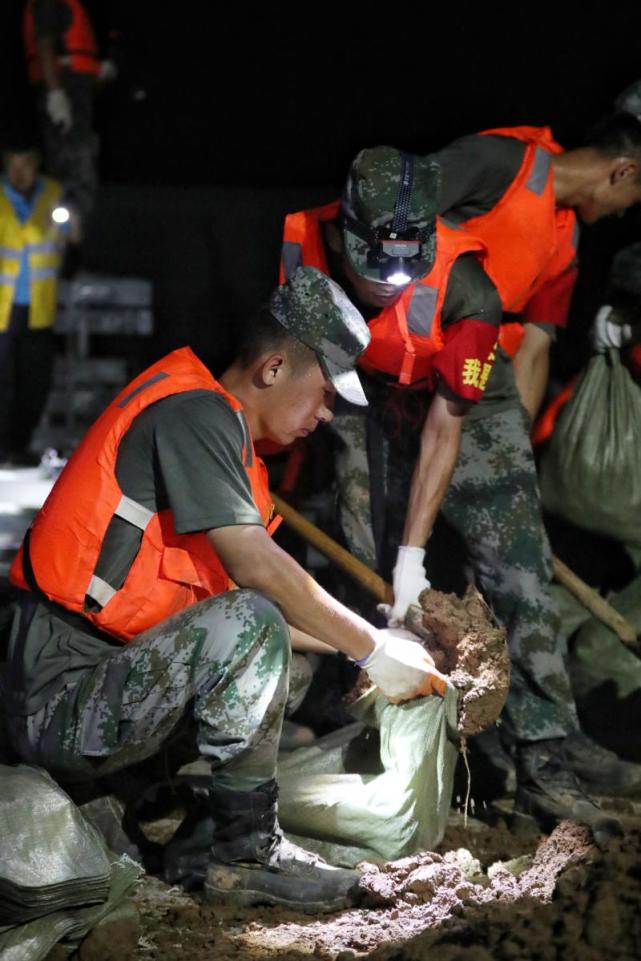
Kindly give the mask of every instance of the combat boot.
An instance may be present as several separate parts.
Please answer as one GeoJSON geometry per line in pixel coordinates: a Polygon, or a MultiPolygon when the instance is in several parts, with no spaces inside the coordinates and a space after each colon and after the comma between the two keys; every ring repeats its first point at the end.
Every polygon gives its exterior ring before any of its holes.
{"type": "Polygon", "coordinates": [[[564,738],[559,738],[521,744],[516,751],[517,787],[514,806],[515,813],[531,815],[544,830],[551,830],[557,822],[566,818],[590,825],[597,844],[604,845],[611,837],[621,835],[622,829],[618,820],[605,814],[598,805],[582,788],[575,774],[566,765],[563,747],[564,738]]]}
{"type": "Polygon", "coordinates": [[[592,791],[598,795],[623,797],[641,797],[641,765],[622,760],[613,752],[601,746],[582,732],[576,732],[565,737],[562,742],[562,750],[565,763],[588,791],[592,791]]]}
{"type": "Polygon", "coordinates": [[[272,780],[249,792],[235,791],[218,787],[212,788],[211,797],[214,826],[214,839],[211,849],[209,865],[204,884],[205,900],[210,903],[240,906],[259,904],[281,905],[300,911],[313,913],[337,910],[355,902],[360,877],[359,872],[333,867],[318,856],[284,839],[277,820],[277,784],[272,780]]]}

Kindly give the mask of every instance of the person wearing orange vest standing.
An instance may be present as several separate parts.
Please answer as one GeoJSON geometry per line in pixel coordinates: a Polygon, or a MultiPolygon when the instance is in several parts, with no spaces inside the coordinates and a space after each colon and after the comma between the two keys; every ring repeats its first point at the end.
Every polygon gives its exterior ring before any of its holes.
{"type": "Polygon", "coordinates": [[[340,405],[331,429],[337,440],[336,463],[341,524],[350,549],[364,562],[386,573],[394,566],[395,603],[391,618],[400,624],[408,603],[428,584],[423,566],[424,548],[457,458],[461,428],[466,411],[480,401],[491,369],[501,312],[496,290],[483,269],[484,246],[465,232],[451,230],[434,215],[438,204],[440,172],[436,164],[383,145],[361,151],[352,163],[342,201],[289,215],[285,220],[281,270],[283,280],[301,263],[314,265],[337,280],[367,319],[372,339],[359,364],[370,406],[360,412],[340,405]]]}
{"type": "Polygon", "coordinates": [[[93,104],[98,80],[107,78],[111,61],[101,62],[92,24],[85,8],[79,0],[27,0],[24,11],[23,34],[28,76],[39,92],[39,108],[47,169],[63,183],[85,221],[91,211],[97,186],[97,163],[98,141],[93,129],[93,104]]]}
{"type": "Polygon", "coordinates": [[[286,445],[331,419],[336,391],[350,403],[366,403],[354,366],[369,339],[366,324],[338,286],[316,270],[299,270],[254,318],[236,359],[217,381],[188,348],[178,349],[142,373],[111,402],[72,456],[33,523],[10,571],[19,596],[0,688],[11,744],[20,759],[40,765],[67,782],[105,776],[157,755],[180,727],[187,752],[211,761],[211,779],[201,806],[191,809],[165,860],[168,879],[204,879],[208,900],[235,904],[284,903],[321,911],[346,904],[359,874],[335,868],[284,839],[277,822],[276,756],[288,689],[291,646],[333,654],[337,649],[367,668],[371,679],[385,695],[403,700],[421,693],[445,694],[446,682],[410,633],[377,629],[333,599],[268,536],[275,524],[265,468],[252,446],[261,437],[286,445]]]}
{"type": "Polygon", "coordinates": [[[641,792],[641,767],[624,763],[582,734],[565,662],[565,645],[550,587],[552,572],[550,548],[542,521],[538,486],[529,433],[546,388],[549,350],[556,331],[566,323],[577,267],[578,220],[589,223],[623,210],[641,199],[641,123],[620,112],[596,128],[583,147],[565,152],[547,128],[523,127],[491,130],[460,139],[432,156],[444,173],[439,212],[451,226],[475,234],[486,247],[486,269],[497,287],[505,313],[496,360],[483,399],[464,424],[459,460],[443,504],[443,516],[463,539],[478,585],[507,631],[513,666],[512,682],[501,730],[516,762],[518,807],[544,820],[570,816],[584,789],[604,795],[641,792]]]}

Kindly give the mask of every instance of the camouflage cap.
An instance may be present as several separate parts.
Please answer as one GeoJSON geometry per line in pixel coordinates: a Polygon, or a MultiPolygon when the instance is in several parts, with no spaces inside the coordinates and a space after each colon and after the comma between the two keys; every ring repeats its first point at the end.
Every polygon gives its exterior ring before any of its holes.
{"type": "Polygon", "coordinates": [[[434,262],[436,250],[434,226],[440,191],[440,168],[437,162],[428,158],[407,154],[387,145],[361,150],[351,165],[341,204],[341,215],[345,251],[354,271],[368,279],[381,280],[380,271],[368,263],[368,254],[372,248],[372,240],[367,237],[378,229],[391,228],[400,213],[408,228],[420,232],[425,238],[419,256],[408,266],[413,280],[426,274],[434,262]],[[409,170],[409,176],[403,190],[402,178],[409,170]]]}
{"type": "Polygon", "coordinates": [[[277,288],[272,295],[269,304],[270,313],[296,338],[315,351],[321,366],[339,394],[350,402],[362,406],[368,404],[355,369],[356,361],[370,342],[370,332],[363,318],[339,286],[326,275],[314,267],[299,267],[287,283],[277,288]]]}

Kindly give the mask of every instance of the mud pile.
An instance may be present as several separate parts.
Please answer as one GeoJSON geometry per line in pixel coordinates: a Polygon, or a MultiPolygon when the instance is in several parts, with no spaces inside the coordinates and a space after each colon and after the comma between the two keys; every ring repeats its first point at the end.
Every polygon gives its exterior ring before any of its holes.
{"type": "MultiPolygon", "coordinates": [[[[406,626],[418,636],[434,660],[435,665],[442,673],[447,674],[456,688],[460,691],[458,729],[462,735],[474,735],[494,724],[503,708],[508,692],[510,675],[510,661],[505,639],[505,630],[498,625],[489,608],[475,587],[470,584],[463,598],[431,589],[421,592],[419,606],[410,607],[406,619],[406,626]]],[[[371,685],[364,670],[347,698],[348,703],[354,700],[371,685]]]]}
{"type": "Polygon", "coordinates": [[[587,828],[565,821],[524,855],[523,837],[482,826],[463,835],[471,850],[453,848],[462,838],[460,826],[449,832],[441,853],[424,853],[365,872],[362,883],[366,904],[334,916],[309,916],[263,907],[227,913],[201,904],[198,898],[149,880],[139,896],[145,932],[135,959],[151,961],[209,961],[214,958],[254,961],[258,959],[348,961],[364,958],[373,961],[510,961],[632,961],[641,955],[641,928],[638,921],[641,905],[641,831],[635,826],[605,854],[592,846],[587,828]]]}

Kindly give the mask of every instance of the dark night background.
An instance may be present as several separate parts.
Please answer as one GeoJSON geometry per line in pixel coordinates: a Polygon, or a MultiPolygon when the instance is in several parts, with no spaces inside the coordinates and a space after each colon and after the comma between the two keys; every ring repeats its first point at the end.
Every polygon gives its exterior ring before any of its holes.
{"type": "MultiPolygon", "coordinates": [[[[589,125],[609,110],[615,93],[641,75],[638,4],[465,3],[399,7],[362,8],[358,15],[319,6],[252,8],[203,2],[164,5],[146,0],[85,0],[104,50],[109,28],[120,28],[121,73],[118,81],[100,95],[95,126],[101,138],[101,193],[86,247],[86,265],[95,269],[148,276],[155,281],[157,333],[151,354],[188,342],[210,357],[225,354],[241,319],[275,282],[282,215],[288,210],[332,198],[338,191],[349,161],[360,147],[386,142],[422,153],[437,148],[458,135],[495,125],[549,124],[565,147],[576,146],[589,125]]],[[[10,139],[31,123],[32,95],[25,78],[21,38],[22,0],[4,0],[1,38],[0,139],[10,139]]],[[[625,218],[591,228],[582,241],[583,275],[574,303],[573,324],[583,323],[602,293],[612,252],[639,236],[640,217],[634,211],[625,218]]],[[[564,368],[580,361],[574,348],[565,360],[562,343],[557,362],[564,368]]]]}

